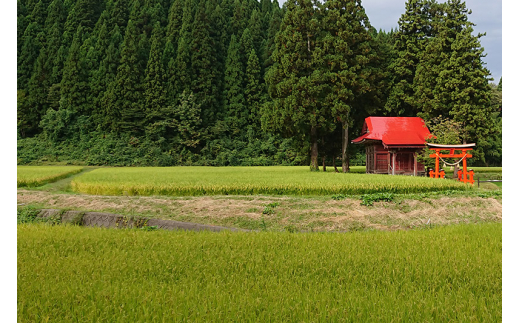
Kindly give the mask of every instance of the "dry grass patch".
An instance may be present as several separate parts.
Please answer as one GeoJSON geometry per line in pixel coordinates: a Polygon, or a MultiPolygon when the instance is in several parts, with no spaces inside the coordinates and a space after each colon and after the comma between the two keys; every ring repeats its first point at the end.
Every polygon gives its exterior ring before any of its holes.
{"type": "Polygon", "coordinates": [[[46,208],[53,208],[147,216],[157,218],[258,230],[271,230],[322,231],[351,231],[372,229],[377,230],[394,230],[421,227],[427,224],[442,225],[457,223],[500,222],[502,218],[502,201],[492,198],[470,197],[444,197],[436,199],[426,199],[419,200],[407,199],[391,202],[376,202],[370,207],[360,205],[360,200],[352,198],[337,200],[318,198],[303,198],[258,196],[245,198],[240,196],[169,197],[104,196],[60,194],[41,191],[18,190],[18,203],[33,204],[46,208]]]}

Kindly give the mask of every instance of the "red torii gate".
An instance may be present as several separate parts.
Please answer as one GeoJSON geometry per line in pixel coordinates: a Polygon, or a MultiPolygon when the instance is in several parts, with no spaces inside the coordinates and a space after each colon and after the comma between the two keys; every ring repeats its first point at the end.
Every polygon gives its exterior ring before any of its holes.
{"type": "Polygon", "coordinates": [[[467,172],[467,158],[471,158],[473,155],[466,153],[475,147],[475,143],[468,144],[452,145],[447,145],[426,143],[430,150],[434,150],[436,154],[430,154],[429,157],[436,159],[435,166],[435,171],[431,170],[430,175],[431,178],[444,178],[444,171],[439,171],[439,159],[443,160],[444,163],[448,164],[441,158],[462,158],[457,162],[452,165],[459,164],[462,160],[463,166],[463,170],[458,170],[458,180],[465,183],[474,183],[473,175],[473,171],[467,172]],[[449,150],[449,154],[441,153],[442,150],[449,150]],[[455,155],[455,150],[459,150],[462,152],[455,155]]]}

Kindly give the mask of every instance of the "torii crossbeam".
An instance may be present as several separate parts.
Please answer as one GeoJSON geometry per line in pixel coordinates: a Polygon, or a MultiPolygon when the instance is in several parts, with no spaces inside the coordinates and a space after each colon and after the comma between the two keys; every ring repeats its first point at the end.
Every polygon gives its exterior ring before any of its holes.
{"type": "Polygon", "coordinates": [[[447,145],[426,143],[430,150],[434,150],[436,154],[430,154],[429,157],[436,159],[435,166],[435,172],[430,172],[430,177],[438,178],[444,176],[444,171],[440,172],[439,169],[439,159],[446,158],[462,158],[457,164],[461,161],[463,165],[463,169],[461,174],[459,174],[459,180],[465,183],[469,183],[473,184],[474,180],[471,172],[471,175],[467,170],[467,158],[471,158],[473,155],[466,153],[471,150],[476,146],[475,143],[468,144],[452,145],[447,145]],[[448,154],[440,152],[449,150],[448,154]],[[461,151],[461,153],[455,153],[455,150],[461,151]],[[468,179],[468,174],[470,175],[468,179]]]}

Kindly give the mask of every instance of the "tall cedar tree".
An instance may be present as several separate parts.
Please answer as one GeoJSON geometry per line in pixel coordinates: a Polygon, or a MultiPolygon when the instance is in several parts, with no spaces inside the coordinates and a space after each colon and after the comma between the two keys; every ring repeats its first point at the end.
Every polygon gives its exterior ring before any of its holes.
{"type": "Polygon", "coordinates": [[[349,140],[349,127],[352,123],[350,114],[361,114],[362,107],[356,106],[361,96],[374,89],[375,85],[377,70],[373,68],[372,62],[376,60],[377,53],[372,48],[372,38],[369,32],[371,27],[360,0],[329,0],[324,3],[328,13],[324,19],[324,27],[327,33],[324,38],[325,56],[327,63],[328,81],[331,87],[326,101],[331,113],[330,120],[340,123],[342,128],[342,147],[341,151],[343,172],[347,172],[349,168],[349,160],[347,152],[349,140]]]}
{"type": "Polygon", "coordinates": [[[249,117],[249,122],[253,127],[255,131],[259,131],[261,125],[259,121],[259,112],[261,101],[263,90],[262,92],[262,87],[260,71],[260,65],[258,57],[254,49],[253,48],[248,56],[245,77],[245,83],[246,81],[245,92],[246,106],[248,107],[250,112],[249,117]]]}
{"type": "Polygon", "coordinates": [[[183,0],[174,0],[169,10],[168,21],[165,38],[165,45],[163,55],[163,64],[165,65],[166,81],[164,86],[167,91],[167,105],[174,106],[176,98],[175,93],[175,66],[178,44],[178,38],[182,27],[183,5],[183,0]]]}
{"type": "Polygon", "coordinates": [[[406,11],[401,16],[398,22],[399,26],[399,30],[395,33],[395,49],[397,54],[397,58],[391,66],[391,72],[394,77],[392,81],[392,88],[386,106],[387,110],[391,112],[391,115],[400,116],[416,116],[417,112],[419,108],[415,99],[414,79],[416,74],[416,70],[421,60],[420,54],[424,52],[428,38],[432,37],[430,10],[433,1],[429,0],[408,0],[406,3],[406,11]]]}
{"type": "Polygon", "coordinates": [[[247,26],[246,13],[246,9],[244,3],[248,0],[234,0],[233,7],[233,12],[231,22],[230,21],[231,31],[236,35],[241,35],[246,27],[247,26]]]}
{"type": "Polygon", "coordinates": [[[225,105],[226,117],[225,119],[228,129],[230,135],[236,137],[244,130],[248,115],[246,108],[243,90],[244,78],[244,66],[243,66],[240,47],[240,43],[233,34],[228,48],[225,69],[225,89],[224,93],[225,97],[225,105]]]}
{"type": "Polygon", "coordinates": [[[269,16],[269,20],[267,34],[267,39],[265,43],[263,62],[264,73],[267,74],[267,71],[273,63],[273,53],[275,49],[275,42],[276,34],[278,33],[283,16],[283,12],[279,7],[277,0],[273,2],[271,14],[269,16]]]}
{"type": "Polygon", "coordinates": [[[191,63],[192,78],[191,89],[194,94],[194,101],[202,106],[202,121],[204,126],[208,127],[214,123],[217,111],[218,95],[218,85],[216,69],[217,65],[214,40],[210,35],[211,22],[205,5],[201,1],[197,9],[192,28],[191,57],[192,65],[191,63]]]}
{"type": "Polygon", "coordinates": [[[307,139],[310,144],[310,166],[313,171],[318,171],[318,136],[323,124],[327,124],[328,116],[328,108],[323,103],[324,95],[327,84],[325,79],[323,51],[320,43],[321,39],[320,21],[319,17],[321,5],[319,1],[304,0],[300,1],[292,0],[286,2],[287,11],[280,27],[280,31],[276,36],[273,58],[274,64],[269,71],[266,77],[269,88],[269,94],[272,100],[263,106],[262,113],[262,126],[266,129],[278,130],[287,129],[289,135],[307,139]]]}
{"type": "Polygon", "coordinates": [[[22,37],[19,41],[22,43],[20,54],[18,57],[17,70],[17,89],[25,89],[33,71],[35,63],[39,55],[40,50],[42,46],[42,42],[41,39],[43,35],[41,26],[35,22],[31,22],[26,29],[22,37]]]}
{"type": "Polygon", "coordinates": [[[116,24],[120,28],[120,32],[125,30],[129,17],[130,0],[113,0],[112,4],[110,7],[110,15],[109,28],[114,28],[116,24]]]}
{"type": "Polygon", "coordinates": [[[68,110],[78,116],[85,114],[90,114],[89,107],[91,102],[87,102],[87,96],[89,92],[88,80],[88,76],[85,64],[86,52],[90,46],[90,41],[85,41],[85,46],[82,45],[84,40],[88,40],[88,35],[83,27],[81,25],[74,36],[72,45],[71,45],[68,58],[64,68],[63,77],[60,86],[61,95],[60,102],[60,110],[68,110]]]}
{"type": "Polygon", "coordinates": [[[138,54],[137,40],[139,35],[136,27],[131,19],[127,26],[123,42],[121,46],[121,55],[120,64],[117,69],[117,74],[115,79],[111,84],[105,95],[107,99],[106,109],[109,117],[112,130],[120,132],[125,132],[134,135],[142,134],[144,115],[143,107],[139,104],[142,99],[142,85],[140,81],[139,59],[138,54]]]}
{"type": "Polygon", "coordinates": [[[27,11],[26,7],[22,2],[21,0],[17,0],[17,53],[17,57],[20,57],[21,51],[22,42],[20,41],[22,38],[26,28],[27,28],[29,21],[28,23],[27,11]]]}
{"type": "MultiPolygon", "coordinates": [[[[255,51],[259,57],[262,57],[263,50],[262,45],[264,37],[264,31],[262,27],[262,20],[260,14],[258,10],[254,9],[249,20],[247,28],[248,28],[251,34],[252,41],[255,51]]],[[[246,54],[249,56],[249,53],[246,54]]]]}
{"type": "Polygon", "coordinates": [[[225,16],[225,12],[220,5],[216,4],[212,1],[207,1],[206,14],[211,17],[210,20],[210,36],[213,40],[215,51],[215,65],[214,69],[215,75],[215,84],[217,91],[215,98],[216,102],[215,118],[218,120],[223,120],[224,84],[225,64],[228,44],[229,42],[229,36],[227,33],[228,24],[225,16]]]}
{"type": "Polygon", "coordinates": [[[185,0],[184,5],[183,12],[182,25],[179,37],[177,52],[175,59],[174,68],[175,73],[174,82],[174,95],[177,99],[180,94],[186,91],[190,92],[191,82],[192,82],[191,59],[191,54],[192,31],[194,0],[185,0]]]}
{"type": "Polygon", "coordinates": [[[164,118],[167,99],[166,95],[165,80],[165,73],[161,55],[163,51],[162,44],[162,29],[159,21],[157,21],[154,26],[151,41],[151,48],[145,74],[144,87],[144,98],[146,118],[146,123],[153,123],[161,120],[164,118]]]}
{"type": "Polygon", "coordinates": [[[482,60],[484,48],[481,46],[479,38],[485,35],[480,34],[476,36],[472,35],[474,24],[468,21],[468,16],[472,12],[466,8],[465,2],[458,0],[449,0],[445,3],[446,9],[446,18],[439,36],[445,38],[448,57],[442,63],[440,67],[441,71],[435,85],[436,92],[445,94],[439,100],[444,109],[441,114],[447,117],[448,113],[453,120],[462,124],[463,130],[463,141],[473,141],[477,143],[477,148],[475,152],[476,157],[485,162],[485,152],[491,147],[490,138],[499,131],[496,119],[492,117],[493,110],[489,85],[490,73],[484,66],[482,60]]]}
{"type": "Polygon", "coordinates": [[[104,52],[103,59],[100,63],[98,70],[94,72],[91,82],[91,90],[93,91],[94,103],[93,120],[95,124],[100,125],[103,130],[109,130],[115,120],[110,117],[117,113],[116,111],[108,110],[106,108],[112,93],[108,91],[108,90],[115,79],[120,59],[120,54],[119,47],[123,40],[123,36],[121,34],[119,25],[115,24],[109,36],[110,36],[108,46],[104,52]]]}
{"type": "Polygon", "coordinates": [[[35,135],[38,131],[38,126],[40,114],[38,107],[34,105],[34,100],[31,95],[27,90],[28,83],[36,61],[39,55],[41,45],[37,34],[40,33],[40,27],[35,23],[31,23],[25,31],[21,41],[23,42],[21,49],[21,53],[18,57],[18,91],[20,100],[17,103],[17,120],[19,133],[22,137],[35,135]]]}

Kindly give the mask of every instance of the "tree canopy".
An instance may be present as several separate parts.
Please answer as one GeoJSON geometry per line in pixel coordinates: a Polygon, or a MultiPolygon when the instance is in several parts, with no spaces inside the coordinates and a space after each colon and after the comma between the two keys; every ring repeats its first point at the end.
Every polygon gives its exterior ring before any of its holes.
{"type": "Polygon", "coordinates": [[[501,83],[494,85],[482,60],[485,52],[469,18],[471,11],[463,1],[408,0],[397,30],[377,31],[372,27],[360,0],[287,0],[281,8],[277,0],[18,0],[17,23],[17,79],[18,163],[52,158],[92,164],[131,165],[309,165],[317,171],[320,156],[324,166],[341,159],[343,171],[348,171],[352,155],[360,153],[360,148],[349,145],[350,138],[358,134],[366,116],[422,116],[427,122],[443,116],[461,125],[461,140],[478,144],[472,162],[497,165],[501,163],[501,83]]]}

